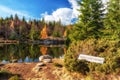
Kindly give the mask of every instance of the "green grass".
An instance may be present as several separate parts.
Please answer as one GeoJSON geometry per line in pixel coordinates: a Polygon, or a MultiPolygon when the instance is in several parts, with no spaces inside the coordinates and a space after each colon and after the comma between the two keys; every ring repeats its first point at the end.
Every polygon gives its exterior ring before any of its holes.
{"type": "Polygon", "coordinates": [[[13,74],[7,70],[3,69],[1,70],[0,71],[0,80],[2,79],[9,80],[19,80],[19,78],[17,74],[13,74]]]}
{"type": "Polygon", "coordinates": [[[8,71],[3,69],[4,70],[0,70],[0,77],[9,76],[13,74],[8,71]]]}
{"type": "Polygon", "coordinates": [[[9,80],[19,80],[19,77],[16,75],[11,77],[10,76],[9,80]]]}

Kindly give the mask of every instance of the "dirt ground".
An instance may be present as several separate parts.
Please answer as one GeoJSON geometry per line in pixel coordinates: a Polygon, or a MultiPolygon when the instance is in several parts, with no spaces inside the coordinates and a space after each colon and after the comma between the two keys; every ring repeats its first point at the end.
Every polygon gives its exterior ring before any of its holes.
{"type": "MultiPolygon", "coordinates": [[[[59,79],[55,79],[57,78],[55,74],[54,74],[51,72],[57,68],[52,64],[54,63],[46,63],[45,66],[41,67],[40,71],[38,72],[33,71],[33,68],[40,62],[35,62],[37,63],[33,62],[31,63],[11,63],[3,65],[0,65],[0,70],[3,69],[8,71],[12,73],[12,74],[16,74],[19,75],[20,79],[23,80],[47,80],[45,79],[50,80],[57,80],[59,79]]],[[[59,62],[59,60],[54,60],[55,63],[56,61],[59,62]]],[[[2,76],[0,79],[1,80],[2,80],[2,76]]]]}
{"type": "MultiPolygon", "coordinates": [[[[88,76],[87,75],[86,79],[85,78],[85,76],[82,76],[76,73],[72,73],[72,74],[64,70],[64,67],[57,67],[53,64],[56,63],[58,63],[63,64],[63,60],[58,59],[54,59],[52,63],[45,63],[45,66],[41,66],[39,70],[37,71],[38,72],[34,71],[34,69],[39,62],[25,63],[11,63],[3,65],[0,65],[0,70],[2,70],[3,69],[8,71],[11,72],[11,73],[19,76],[19,80],[88,80],[93,80],[88,76]]],[[[119,75],[115,75],[111,74],[113,75],[102,75],[97,77],[96,75],[96,79],[92,79],[95,80],[120,80],[120,75],[119,77],[120,73],[119,75]]],[[[9,77],[3,78],[0,74],[0,80],[9,80],[10,77],[8,78],[9,77]]]]}
{"type": "Polygon", "coordinates": [[[11,64],[7,64],[0,66],[0,68],[8,71],[12,73],[13,74],[18,74],[22,77],[20,78],[25,78],[23,79],[28,78],[31,77],[29,78],[35,77],[35,74],[30,70],[37,64],[35,63],[9,63],[11,64]]]}

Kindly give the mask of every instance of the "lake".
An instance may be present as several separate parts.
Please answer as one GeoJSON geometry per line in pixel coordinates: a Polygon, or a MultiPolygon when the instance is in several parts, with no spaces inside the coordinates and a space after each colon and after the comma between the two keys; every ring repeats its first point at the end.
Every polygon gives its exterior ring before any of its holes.
{"type": "Polygon", "coordinates": [[[25,62],[37,62],[39,61],[38,57],[39,59],[39,56],[47,54],[53,57],[54,58],[59,58],[63,57],[65,49],[65,45],[41,45],[33,44],[35,45],[31,44],[0,44],[0,62],[3,63],[9,63],[16,62],[20,63],[25,62]]]}

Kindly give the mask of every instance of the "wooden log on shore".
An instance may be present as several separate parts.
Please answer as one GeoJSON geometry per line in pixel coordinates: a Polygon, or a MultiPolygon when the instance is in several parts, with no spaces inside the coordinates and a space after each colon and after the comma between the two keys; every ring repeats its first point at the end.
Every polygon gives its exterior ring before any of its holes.
{"type": "Polygon", "coordinates": [[[0,43],[7,44],[12,44],[19,43],[19,41],[15,40],[0,40],[0,43]]]}

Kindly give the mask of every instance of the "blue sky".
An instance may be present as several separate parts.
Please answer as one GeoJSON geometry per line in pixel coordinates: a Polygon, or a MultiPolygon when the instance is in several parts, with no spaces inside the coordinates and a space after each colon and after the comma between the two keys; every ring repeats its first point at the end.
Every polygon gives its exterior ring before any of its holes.
{"type": "Polygon", "coordinates": [[[79,0],[0,0],[0,17],[4,17],[3,18],[8,17],[12,14],[13,15],[18,14],[18,15],[21,19],[24,16],[27,20],[32,19],[40,19],[44,18],[47,21],[57,21],[61,20],[63,24],[71,24],[73,20],[74,20],[78,17],[79,13],[77,10],[78,9],[81,7],[77,4],[77,1],[81,1],[79,0]]]}
{"type": "Polygon", "coordinates": [[[46,10],[49,14],[53,12],[52,11],[56,10],[58,8],[66,7],[70,8],[71,6],[67,0],[0,0],[0,5],[7,7],[13,10],[19,11],[23,12],[21,11],[25,12],[24,11],[30,15],[34,16],[35,17],[40,17],[40,14],[46,12],[46,10]]]}

